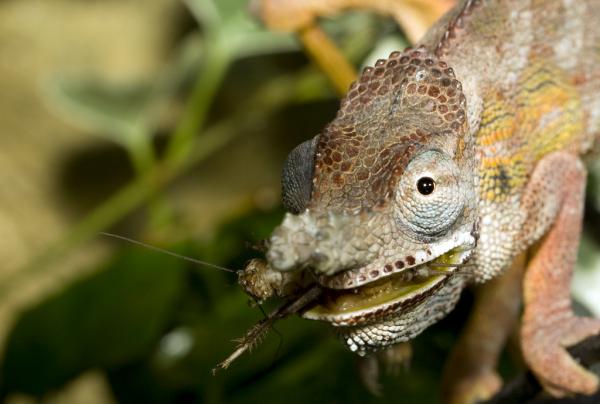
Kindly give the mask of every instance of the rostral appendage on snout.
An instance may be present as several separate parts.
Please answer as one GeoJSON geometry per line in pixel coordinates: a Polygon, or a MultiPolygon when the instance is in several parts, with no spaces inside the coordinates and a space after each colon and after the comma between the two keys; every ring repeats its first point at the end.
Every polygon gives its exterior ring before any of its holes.
{"type": "Polygon", "coordinates": [[[343,270],[354,268],[363,265],[376,256],[369,249],[368,238],[355,233],[362,232],[367,234],[368,230],[361,219],[367,214],[355,215],[336,214],[331,212],[323,215],[314,215],[311,211],[307,210],[299,215],[287,214],[281,225],[274,231],[270,239],[267,259],[273,268],[280,271],[287,271],[310,268],[316,273],[326,275],[332,275],[343,270]]]}

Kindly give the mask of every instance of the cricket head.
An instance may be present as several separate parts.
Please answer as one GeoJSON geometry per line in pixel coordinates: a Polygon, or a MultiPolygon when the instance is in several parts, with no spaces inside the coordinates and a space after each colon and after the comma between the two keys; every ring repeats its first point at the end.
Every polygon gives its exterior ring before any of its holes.
{"type": "Polygon", "coordinates": [[[343,102],[335,119],[317,136],[295,148],[287,159],[283,172],[283,201],[289,212],[271,236],[267,258],[272,268],[281,271],[313,271],[316,280],[328,290],[320,300],[303,313],[304,317],[328,321],[339,328],[343,338],[351,349],[362,353],[411,338],[453,308],[464,282],[464,270],[459,277],[457,269],[468,259],[476,241],[475,227],[477,219],[473,148],[466,121],[466,99],[452,69],[426,52],[424,48],[394,53],[386,60],[379,60],[373,68],[366,68],[343,102]]]}

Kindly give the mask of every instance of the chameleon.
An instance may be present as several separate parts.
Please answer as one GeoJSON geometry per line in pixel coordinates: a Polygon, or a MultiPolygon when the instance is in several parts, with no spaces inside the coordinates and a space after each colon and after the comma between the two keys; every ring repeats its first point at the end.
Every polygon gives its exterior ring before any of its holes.
{"type": "Polygon", "coordinates": [[[490,396],[502,383],[494,369],[500,352],[521,315],[518,334],[524,361],[547,391],[557,397],[573,394],[593,394],[598,388],[598,378],[571,358],[566,348],[600,332],[600,320],[574,315],[571,305],[570,284],[581,234],[586,177],[585,163],[593,156],[600,132],[600,26],[594,17],[600,15],[600,0],[463,0],[441,17],[412,48],[394,52],[364,70],[350,88],[333,120],[315,137],[299,145],[287,156],[282,175],[282,200],[288,212],[267,241],[266,261],[251,263],[241,276],[248,293],[263,299],[273,295],[286,296],[311,285],[318,285],[322,293],[300,310],[301,317],[330,323],[347,349],[365,358],[410,340],[452,311],[466,286],[482,285],[472,316],[452,355],[445,377],[447,402],[471,402],[490,396]]]}

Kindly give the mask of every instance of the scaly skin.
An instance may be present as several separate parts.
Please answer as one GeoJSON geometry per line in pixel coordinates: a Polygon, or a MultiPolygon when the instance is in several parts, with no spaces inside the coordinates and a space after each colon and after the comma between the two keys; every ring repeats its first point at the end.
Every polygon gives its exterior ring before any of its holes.
{"type": "MultiPolygon", "coordinates": [[[[412,338],[452,309],[466,284],[486,282],[499,276],[536,243],[540,248],[533,252],[524,280],[525,310],[521,332],[525,360],[549,392],[557,396],[572,393],[590,394],[598,388],[598,380],[569,357],[563,347],[600,332],[600,321],[575,317],[570,309],[569,288],[581,224],[585,171],[580,159],[591,151],[600,133],[600,28],[594,17],[600,15],[600,2],[589,0],[518,0],[474,1],[462,1],[433,26],[414,49],[396,53],[365,70],[344,99],[337,116],[309,146],[291,154],[296,162],[284,171],[284,200],[291,212],[272,235],[267,256],[270,271],[311,272],[328,293],[302,315],[332,323],[348,347],[362,356],[412,338]],[[433,179],[435,190],[427,193],[419,185],[423,179],[433,179]]],[[[505,338],[479,349],[476,337],[465,337],[462,350],[488,350],[486,369],[465,362],[464,369],[473,369],[495,385],[481,395],[462,392],[465,401],[486,396],[496,387],[492,368],[505,338]]],[[[457,385],[479,377],[467,371],[457,385]]],[[[480,313],[490,312],[490,303],[481,303],[480,313]]],[[[474,361],[478,355],[461,356],[474,361]]]]}
{"type": "Polygon", "coordinates": [[[503,347],[516,326],[521,306],[523,272],[526,262],[527,254],[523,253],[513,261],[513,265],[502,275],[478,287],[474,308],[462,334],[453,349],[445,365],[442,383],[442,396],[448,404],[472,403],[488,399],[502,387],[502,380],[495,370],[503,347]]]}

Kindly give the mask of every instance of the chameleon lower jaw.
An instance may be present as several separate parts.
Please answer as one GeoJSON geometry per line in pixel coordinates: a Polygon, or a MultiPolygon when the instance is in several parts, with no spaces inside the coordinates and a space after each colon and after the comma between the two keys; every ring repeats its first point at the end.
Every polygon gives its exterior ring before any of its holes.
{"type": "Polygon", "coordinates": [[[456,254],[457,248],[429,262],[412,268],[392,276],[352,289],[341,290],[327,289],[319,300],[302,313],[302,317],[309,319],[325,321],[339,327],[356,326],[376,322],[412,309],[424,302],[447,284],[450,279],[461,275],[456,275],[457,266],[461,265],[465,259],[462,254],[456,254]]]}
{"type": "Polygon", "coordinates": [[[411,306],[397,310],[386,316],[364,324],[349,326],[336,327],[336,333],[349,350],[361,356],[383,349],[395,344],[413,339],[428,327],[435,323],[448,314],[455,306],[465,285],[465,279],[461,276],[450,276],[435,292],[429,295],[423,300],[411,306]]]}

